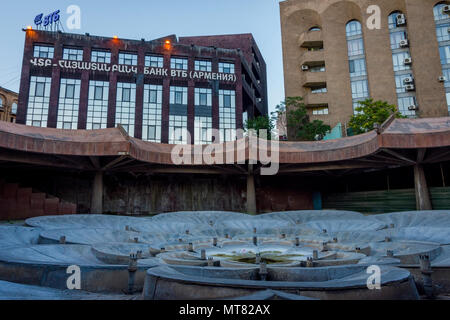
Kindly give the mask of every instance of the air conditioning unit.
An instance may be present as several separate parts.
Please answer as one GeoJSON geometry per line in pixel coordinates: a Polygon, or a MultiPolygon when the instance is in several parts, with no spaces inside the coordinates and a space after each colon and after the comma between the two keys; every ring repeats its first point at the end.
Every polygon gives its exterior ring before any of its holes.
{"type": "Polygon", "coordinates": [[[409,47],[409,41],[405,39],[406,40],[401,40],[399,44],[400,47],[403,48],[409,47]]]}
{"type": "Polygon", "coordinates": [[[404,78],[403,83],[406,84],[412,84],[414,83],[414,79],[411,77],[406,77],[408,78],[404,78]]]}
{"type": "Polygon", "coordinates": [[[302,71],[308,71],[309,70],[309,66],[307,65],[302,65],[301,67],[302,71]]]}
{"type": "Polygon", "coordinates": [[[415,85],[411,84],[407,85],[406,84],[405,89],[408,91],[414,91],[415,89],[415,85]]]}
{"type": "Polygon", "coordinates": [[[262,98],[257,98],[257,100],[256,98],[257,102],[262,102],[262,98]]]}
{"type": "Polygon", "coordinates": [[[445,76],[441,76],[438,78],[439,82],[443,82],[447,81],[446,77],[445,76]]]}
{"type": "Polygon", "coordinates": [[[406,16],[403,14],[399,14],[398,16],[397,14],[396,22],[397,26],[402,26],[406,25],[406,16]]]}
{"type": "Polygon", "coordinates": [[[418,106],[414,105],[412,105],[408,107],[408,110],[413,111],[417,111],[418,110],[418,106]]]}
{"type": "Polygon", "coordinates": [[[412,63],[412,58],[405,58],[404,61],[404,65],[411,65],[412,63]]]}
{"type": "Polygon", "coordinates": [[[442,13],[449,14],[450,14],[450,5],[446,5],[444,6],[442,11],[444,12],[442,13]]]}

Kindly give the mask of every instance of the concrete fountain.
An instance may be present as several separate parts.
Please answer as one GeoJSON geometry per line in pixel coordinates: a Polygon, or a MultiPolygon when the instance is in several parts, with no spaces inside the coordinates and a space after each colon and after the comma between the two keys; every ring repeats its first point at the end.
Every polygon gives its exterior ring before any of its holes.
{"type": "Polygon", "coordinates": [[[273,298],[296,299],[419,299],[421,295],[431,296],[450,292],[450,211],[406,212],[367,216],[352,211],[313,211],[278,212],[254,216],[233,212],[177,212],[142,218],[121,216],[95,215],[48,216],[27,219],[24,226],[0,225],[0,299],[148,299],[269,299],[273,298]],[[79,266],[81,273],[81,290],[67,290],[67,267],[79,266]],[[368,280],[374,267],[380,272],[380,289],[369,290],[368,280]]]}

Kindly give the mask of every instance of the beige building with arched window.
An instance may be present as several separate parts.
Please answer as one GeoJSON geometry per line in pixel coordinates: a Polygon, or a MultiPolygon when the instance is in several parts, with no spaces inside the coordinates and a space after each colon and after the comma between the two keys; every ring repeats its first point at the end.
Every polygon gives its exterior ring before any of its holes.
{"type": "Polygon", "coordinates": [[[287,0],[280,3],[285,86],[286,97],[302,96],[313,119],[319,119],[333,126],[339,123],[345,128],[359,101],[369,98],[387,101],[398,106],[400,112],[409,117],[435,117],[448,116],[450,112],[450,8],[450,1],[426,0],[287,0]],[[379,8],[380,28],[373,29],[372,18],[379,8]],[[373,5],[377,6],[373,12],[373,5]]]}
{"type": "Polygon", "coordinates": [[[0,87],[0,121],[15,122],[16,122],[16,117],[18,102],[18,94],[12,91],[2,87],[0,87]]]}

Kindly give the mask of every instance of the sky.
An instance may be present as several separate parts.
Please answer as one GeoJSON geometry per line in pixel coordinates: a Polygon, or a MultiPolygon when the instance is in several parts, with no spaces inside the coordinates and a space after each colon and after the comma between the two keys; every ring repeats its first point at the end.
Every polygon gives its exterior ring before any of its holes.
{"type": "Polygon", "coordinates": [[[54,0],[36,1],[24,0],[20,1],[4,0],[2,4],[2,17],[0,21],[0,33],[2,41],[0,52],[0,86],[18,92],[25,35],[21,29],[33,24],[35,16],[41,13],[48,14],[61,9],[61,21],[66,32],[79,33],[83,34],[87,32],[93,35],[104,36],[117,36],[130,39],[139,39],[144,38],[149,40],[172,34],[179,36],[216,35],[221,34],[252,33],[267,64],[269,112],[284,99],[284,92],[279,4],[280,0],[120,0],[80,0],[54,0]],[[70,5],[78,5],[81,10],[81,30],[68,30],[65,24],[69,15],[65,12],[70,5]]]}

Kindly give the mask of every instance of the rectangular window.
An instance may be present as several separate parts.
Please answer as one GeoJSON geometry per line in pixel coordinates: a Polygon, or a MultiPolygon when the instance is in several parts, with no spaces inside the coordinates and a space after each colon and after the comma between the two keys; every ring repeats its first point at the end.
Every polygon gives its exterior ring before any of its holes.
{"type": "Polygon", "coordinates": [[[449,41],[450,41],[450,34],[449,32],[450,24],[445,23],[447,24],[444,24],[438,25],[436,29],[438,42],[449,41]]]}
{"type": "Polygon", "coordinates": [[[194,122],[194,143],[197,144],[201,145],[208,144],[212,143],[212,117],[208,117],[196,116],[194,122]]]}
{"type": "Polygon", "coordinates": [[[143,116],[143,124],[142,139],[146,141],[157,142],[161,142],[162,111],[162,103],[163,87],[160,85],[154,85],[144,84],[144,93],[143,116]]]}
{"type": "Polygon", "coordinates": [[[147,130],[147,140],[148,140],[152,141],[156,139],[156,126],[154,125],[149,125],[147,128],[148,132],[147,130]]]}
{"type": "Polygon", "coordinates": [[[235,72],[235,67],[234,63],[220,62],[219,63],[219,73],[225,73],[234,74],[235,72]]]}
{"type": "Polygon", "coordinates": [[[121,124],[130,136],[134,136],[135,115],[136,99],[136,83],[128,83],[118,82],[117,85],[116,113],[116,125],[121,124]]]}
{"type": "Polygon", "coordinates": [[[195,60],[195,70],[198,71],[211,72],[212,68],[212,64],[211,61],[203,60],[195,60]]]}
{"type": "Polygon", "coordinates": [[[75,84],[66,84],[65,97],[67,99],[74,99],[75,93],[75,84]]]}
{"type": "Polygon", "coordinates": [[[439,48],[440,52],[441,64],[450,64],[450,45],[446,45],[448,46],[442,46],[439,48]]]}
{"type": "Polygon", "coordinates": [[[163,60],[164,60],[162,56],[152,55],[149,55],[145,56],[145,65],[146,67],[150,67],[163,68],[163,60]]]}
{"type": "Polygon", "coordinates": [[[312,111],[313,115],[327,115],[329,114],[329,110],[328,107],[324,106],[325,107],[318,107],[312,108],[312,111]]]}
{"type": "Polygon", "coordinates": [[[150,89],[149,92],[149,103],[157,103],[157,97],[158,91],[156,90],[150,89]]]}
{"type": "Polygon", "coordinates": [[[187,93],[187,87],[178,87],[172,86],[170,89],[170,104],[185,105],[187,105],[187,98],[188,100],[187,93]]]}
{"type": "Polygon", "coordinates": [[[82,49],[68,48],[63,48],[63,59],[66,60],[79,61],[83,61],[83,51],[82,49]]]}
{"type": "Polygon", "coordinates": [[[309,72],[325,72],[326,70],[325,65],[320,65],[322,66],[313,66],[309,68],[309,72]]]}
{"type": "Polygon", "coordinates": [[[417,113],[413,110],[409,110],[409,107],[416,105],[416,101],[415,97],[411,96],[412,97],[402,97],[398,99],[398,104],[399,112],[404,115],[407,116],[415,116],[416,114],[417,113]]]}
{"type": "Polygon", "coordinates": [[[187,137],[188,137],[187,122],[187,116],[170,115],[169,118],[169,144],[188,144],[187,137]]]}
{"type": "Polygon", "coordinates": [[[34,48],[34,57],[39,58],[46,58],[53,59],[54,57],[54,48],[53,46],[43,45],[35,45],[34,48]]]}
{"type": "Polygon", "coordinates": [[[411,66],[407,64],[405,64],[405,59],[410,58],[410,56],[408,52],[401,52],[399,53],[395,53],[391,56],[393,56],[393,58],[394,71],[411,70],[411,66]]]}
{"type": "Polygon", "coordinates": [[[26,124],[29,125],[43,127],[47,127],[48,114],[50,98],[51,77],[42,77],[32,76],[30,79],[30,87],[26,118],[26,124]]]}
{"type": "Polygon", "coordinates": [[[123,53],[119,53],[119,64],[122,65],[131,65],[136,66],[137,64],[137,54],[131,53],[121,52],[123,53]]]}
{"type": "Polygon", "coordinates": [[[195,105],[198,106],[212,106],[212,90],[207,88],[195,88],[194,94],[195,96],[195,105]]]}
{"type": "Polygon", "coordinates": [[[351,83],[352,93],[352,97],[353,99],[357,99],[364,98],[369,96],[368,85],[367,80],[361,80],[359,81],[352,81],[351,83]]]}
{"type": "Polygon", "coordinates": [[[184,58],[176,58],[172,57],[171,60],[171,69],[186,70],[188,70],[188,59],[184,58]]]}
{"type": "Polygon", "coordinates": [[[364,45],[363,40],[361,37],[360,39],[348,40],[348,55],[351,56],[361,55],[364,54],[364,45]]]}
{"type": "Polygon", "coordinates": [[[443,75],[445,78],[446,79],[444,84],[446,88],[450,88],[450,69],[448,68],[444,69],[443,70],[443,75]]]}
{"type": "Polygon", "coordinates": [[[103,88],[105,87],[101,86],[95,86],[94,89],[94,99],[97,100],[102,100],[104,96],[103,95],[103,88]]]}
{"type": "Polygon", "coordinates": [[[407,33],[404,31],[399,31],[397,32],[391,32],[390,36],[391,44],[391,49],[396,49],[400,48],[400,42],[407,39],[407,33]]]}
{"type": "Polygon", "coordinates": [[[131,88],[123,88],[122,91],[122,101],[125,102],[130,102],[131,88]]]}
{"type": "Polygon", "coordinates": [[[450,116],[450,92],[447,92],[446,95],[446,99],[448,107],[448,112],[450,116]]]}
{"type": "Polygon", "coordinates": [[[327,87],[317,87],[315,88],[311,88],[311,93],[315,94],[320,93],[327,93],[327,87]]]}
{"type": "Polygon", "coordinates": [[[111,52],[107,51],[99,50],[92,50],[91,55],[91,60],[92,62],[101,63],[111,63],[111,52]]]}
{"type": "Polygon", "coordinates": [[[88,98],[87,119],[87,130],[98,129],[102,129],[107,127],[108,100],[109,90],[109,82],[95,81],[89,81],[89,94],[88,98]]]}
{"type": "Polygon", "coordinates": [[[404,74],[402,75],[397,75],[395,76],[396,88],[396,92],[398,93],[402,93],[406,92],[404,80],[407,78],[412,78],[412,75],[410,74],[404,74]]]}
{"type": "Polygon", "coordinates": [[[363,59],[349,60],[349,66],[350,76],[353,77],[362,76],[366,76],[367,74],[366,69],[366,65],[364,57],[363,59]]]}
{"type": "Polygon", "coordinates": [[[58,107],[57,120],[57,128],[62,129],[69,129],[76,130],[78,127],[78,117],[80,98],[80,94],[81,80],[77,79],[66,79],[62,78],[60,84],[60,91],[58,107]]]}
{"type": "Polygon", "coordinates": [[[46,83],[44,82],[36,82],[36,86],[35,95],[37,97],[44,97],[45,91],[45,87],[46,83]]]}
{"type": "Polygon", "coordinates": [[[219,119],[220,141],[223,142],[232,141],[236,140],[236,109],[235,90],[219,90],[219,119]]]}

